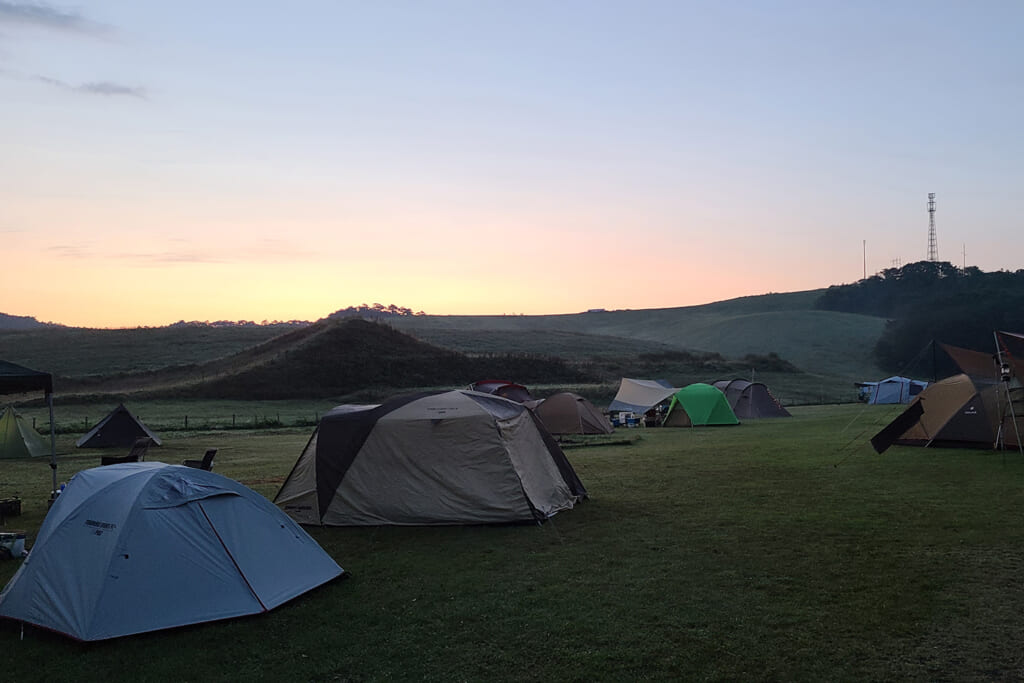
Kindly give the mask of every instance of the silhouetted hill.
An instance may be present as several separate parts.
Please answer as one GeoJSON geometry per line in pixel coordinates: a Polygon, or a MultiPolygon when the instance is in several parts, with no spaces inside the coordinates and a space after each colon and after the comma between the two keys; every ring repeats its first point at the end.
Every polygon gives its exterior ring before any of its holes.
{"type": "Polygon", "coordinates": [[[852,381],[881,377],[870,353],[886,321],[880,317],[814,309],[823,290],[746,297],[699,306],[532,316],[445,316],[409,314],[408,309],[372,306],[343,308],[335,320],[260,325],[249,323],[179,323],[168,327],[107,330],[75,328],[0,331],[0,358],[53,373],[60,398],[138,394],[238,398],[345,396],[364,390],[379,395],[394,389],[459,386],[490,376],[549,386],[593,384],[612,394],[621,377],[660,377],[681,384],[736,376],[763,378],[793,400],[853,399],[852,381]],[[363,313],[381,319],[370,337],[341,329],[344,322],[366,324],[363,313]]]}
{"type": "Polygon", "coordinates": [[[586,373],[558,358],[523,354],[493,354],[474,356],[439,348],[417,340],[386,325],[355,318],[346,320],[325,320],[280,336],[229,358],[196,368],[194,373],[209,378],[193,383],[183,383],[163,389],[158,393],[211,398],[276,399],[344,396],[371,388],[411,388],[437,386],[464,386],[476,380],[491,377],[511,377],[522,382],[579,382],[588,380],[586,373]]]}
{"type": "Polygon", "coordinates": [[[0,313],[0,330],[28,330],[52,327],[56,327],[52,324],[39,322],[35,317],[27,316],[16,316],[3,313],[0,313]]]}

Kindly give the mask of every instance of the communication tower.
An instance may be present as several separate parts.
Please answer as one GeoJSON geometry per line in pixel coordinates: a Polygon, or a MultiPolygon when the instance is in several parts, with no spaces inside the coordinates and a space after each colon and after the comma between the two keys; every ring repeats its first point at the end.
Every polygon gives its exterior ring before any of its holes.
{"type": "Polygon", "coordinates": [[[928,244],[927,259],[930,263],[938,261],[937,241],[935,223],[935,193],[928,193],[929,230],[928,235],[928,244]]]}

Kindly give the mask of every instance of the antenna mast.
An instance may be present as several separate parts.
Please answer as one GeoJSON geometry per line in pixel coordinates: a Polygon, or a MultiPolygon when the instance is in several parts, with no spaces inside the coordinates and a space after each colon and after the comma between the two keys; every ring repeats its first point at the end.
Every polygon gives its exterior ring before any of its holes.
{"type": "Polygon", "coordinates": [[[927,260],[930,262],[936,262],[938,258],[937,243],[935,223],[935,193],[928,193],[929,230],[928,237],[928,245],[927,260]]]}

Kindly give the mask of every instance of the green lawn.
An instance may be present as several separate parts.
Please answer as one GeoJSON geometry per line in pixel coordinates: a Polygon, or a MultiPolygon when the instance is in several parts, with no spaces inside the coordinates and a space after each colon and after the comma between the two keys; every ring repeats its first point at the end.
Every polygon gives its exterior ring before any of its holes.
{"type": "MultiPolygon", "coordinates": [[[[592,499],[540,526],[417,528],[311,529],[313,535],[353,576],[322,587],[265,615],[85,645],[29,628],[22,642],[17,624],[0,623],[0,652],[4,652],[4,680],[467,680],[553,681],[626,680],[1004,680],[1024,678],[1024,589],[1019,579],[1024,563],[1024,533],[1016,525],[1024,513],[1024,463],[1016,453],[895,448],[876,456],[866,440],[896,412],[892,408],[849,405],[794,408],[793,419],[745,423],[737,427],[621,431],[634,442],[567,450],[592,499]]],[[[289,427],[277,430],[173,432],[153,458],[175,463],[217,446],[215,470],[272,497],[309,436],[310,428],[289,427]]],[[[19,461],[0,464],[0,497],[16,490],[25,500],[25,514],[7,524],[33,533],[41,521],[51,472],[45,463],[19,461]]],[[[98,462],[98,452],[61,457],[60,479],[98,462]]],[[[17,562],[0,563],[0,583],[12,576],[17,562]]],[[[61,453],[72,452],[70,435],[61,437],[61,453]]]]}

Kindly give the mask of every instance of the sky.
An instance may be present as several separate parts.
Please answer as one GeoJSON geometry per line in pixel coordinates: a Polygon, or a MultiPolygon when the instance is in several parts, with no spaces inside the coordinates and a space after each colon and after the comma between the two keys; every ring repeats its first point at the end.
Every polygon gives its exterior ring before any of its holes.
{"type": "Polygon", "coordinates": [[[180,320],[316,320],[350,304],[393,304],[433,314],[536,314],[696,305],[740,296],[816,289],[927,258],[927,193],[935,192],[938,259],[991,271],[1024,269],[1024,134],[1023,3],[1018,0],[841,0],[463,0],[242,2],[98,0],[78,4],[0,0],[0,215],[2,312],[82,327],[160,326],[180,320]]]}

